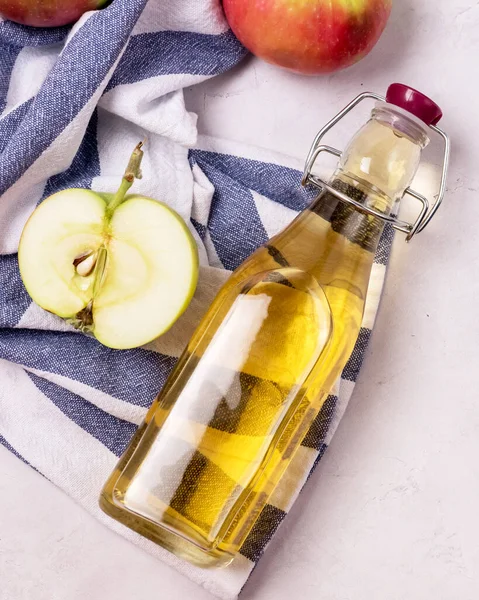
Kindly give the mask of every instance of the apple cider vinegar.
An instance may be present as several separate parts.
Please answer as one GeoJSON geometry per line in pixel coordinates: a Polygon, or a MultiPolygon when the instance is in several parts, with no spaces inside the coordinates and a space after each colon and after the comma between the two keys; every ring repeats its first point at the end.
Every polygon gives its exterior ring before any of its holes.
{"type": "Polygon", "coordinates": [[[428,142],[427,125],[412,114],[390,103],[378,102],[369,121],[350,142],[333,177],[314,202],[285,229],[243,263],[222,288],[102,492],[100,505],[107,514],[185,559],[202,566],[225,565],[234,558],[282,476],[350,356],[360,330],[374,255],[386,220],[414,177],[422,150],[428,142]]]}

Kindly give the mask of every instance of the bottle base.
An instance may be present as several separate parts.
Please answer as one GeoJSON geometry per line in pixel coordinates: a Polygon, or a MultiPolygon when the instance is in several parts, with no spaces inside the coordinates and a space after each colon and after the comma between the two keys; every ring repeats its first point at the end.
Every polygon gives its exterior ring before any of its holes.
{"type": "Polygon", "coordinates": [[[99,499],[99,505],[103,512],[112,518],[180,558],[185,560],[194,565],[203,568],[224,568],[234,560],[234,555],[217,549],[206,550],[196,545],[190,541],[158,524],[151,521],[116,504],[110,496],[103,491],[99,499]]]}

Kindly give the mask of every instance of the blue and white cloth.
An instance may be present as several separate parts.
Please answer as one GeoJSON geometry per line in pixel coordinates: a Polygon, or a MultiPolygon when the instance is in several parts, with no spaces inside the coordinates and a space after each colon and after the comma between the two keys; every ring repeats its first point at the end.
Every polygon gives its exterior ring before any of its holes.
{"type": "Polygon", "coordinates": [[[237,559],[224,570],[202,570],[185,563],[102,514],[97,503],[100,489],[162,385],[193,330],[223,281],[253,250],[286,225],[312,198],[300,188],[300,173],[294,160],[210,139],[197,139],[196,116],[185,110],[183,89],[235,66],[246,52],[228,29],[218,0],[116,0],[106,9],[86,14],[74,27],[48,30],[25,28],[4,20],[0,26],[0,442],[110,527],[224,599],[235,598],[327,446],[349,401],[377,310],[392,238],[391,229],[386,229],[374,267],[364,322],[358,344],[341,378],[304,441],[287,476],[260,517],[237,559]],[[52,193],[68,187],[90,187],[99,191],[115,191],[132,148],[146,136],[148,141],[143,164],[143,180],[135,182],[135,191],[163,200],[175,208],[190,225],[200,248],[201,270],[198,290],[189,309],[169,333],[144,349],[116,352],[77,332],[32,303],[21,282],[16,253],[22,226],[37,204],[52,193]]]}

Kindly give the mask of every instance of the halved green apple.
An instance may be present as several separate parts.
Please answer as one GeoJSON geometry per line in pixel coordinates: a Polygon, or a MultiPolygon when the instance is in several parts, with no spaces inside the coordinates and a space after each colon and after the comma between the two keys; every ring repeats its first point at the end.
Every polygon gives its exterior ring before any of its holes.
{"type": "Polygon", "coordinates": [[[117,195],[99,194],[85,189],[69,189],[54,194],[39,205],[25,225],[19,245],[19,267],[26,289],[34,301],[43,308],[66,319],[76,327],[92,334],[104,345],[119,349],[138,347],[154,339],[169,329],[187,307],[195,291],[198,275],[198,255],[195,241],[181,217],[164,203],[138,195],[125,195],[139,171],[142,153],[140,144],[135,150],[117,195]]]}

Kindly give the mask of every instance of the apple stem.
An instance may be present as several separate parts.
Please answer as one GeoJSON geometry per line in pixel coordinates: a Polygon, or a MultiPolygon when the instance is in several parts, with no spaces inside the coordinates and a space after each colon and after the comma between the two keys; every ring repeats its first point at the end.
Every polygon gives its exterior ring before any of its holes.
{"type": "Polygon", "coordinates": [[[135,179],[141,179],[142,175],[140,167],[143,156],[142,146],[145,142],[141,141],[136,146],[131,156],[123,177],[120,187],[107,207],[106,216],[111,218],[113,213],[124,200],[127,193],[131,187],[135,179]]]}

